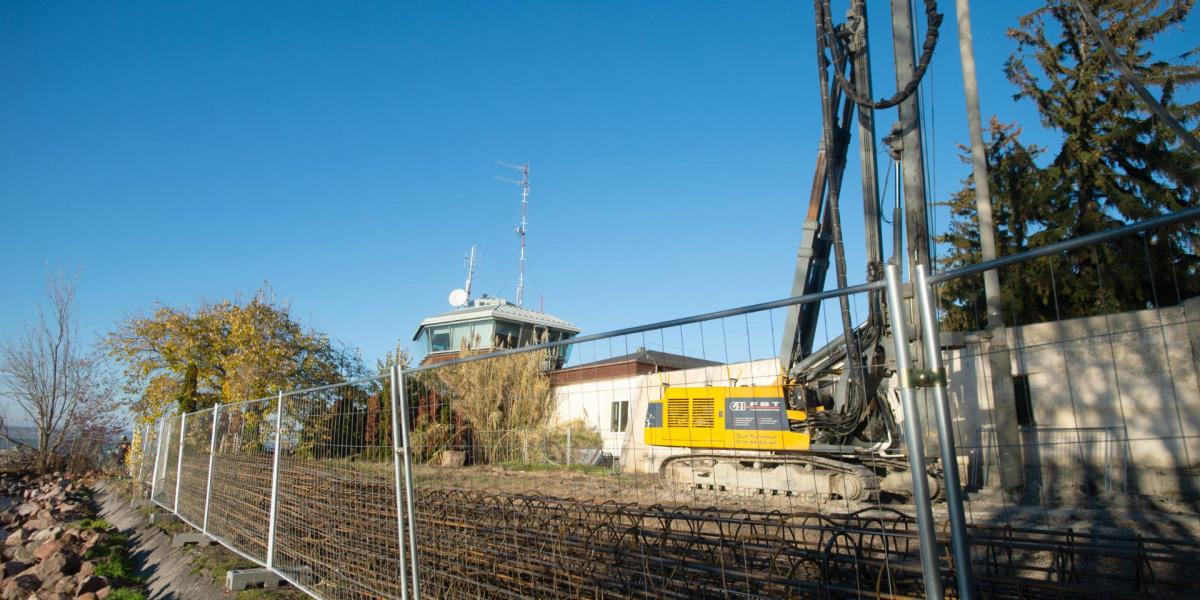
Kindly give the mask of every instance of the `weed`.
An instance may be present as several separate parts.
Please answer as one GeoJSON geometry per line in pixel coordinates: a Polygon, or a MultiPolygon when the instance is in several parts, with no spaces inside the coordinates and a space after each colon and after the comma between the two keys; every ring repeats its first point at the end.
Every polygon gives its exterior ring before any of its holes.
{"type": "Polygon", "coordinates": [[[104,531],[109,529],[113,526],[106,519],[102,518],[84,518],[69,524],[69,527],[88,530],[104,531]]]}
{"type": "Polygon", "coordinates": [[[115,533],[105,536],[101,542],[87,551],[84,558],[95,562],[95,574],[114,582],[125,582],[135,584],[142,584],[143,578],[139,576],[127,549],[129,538],[127,534],[121,533],[115,533]]]}
{"type": "Polygon", "coordinates": [[[211,573],[213,581],[222,584],[228,571],[237,569],[254,568],[255,564],[218,546],[198,547],[194,549],[192,562],[193,566],[191,572],[196,575],[207,571],[211,573]]]}
{"type": "Polygon", "coordinates": [[[130,581],[137,578],[132,563],[127,559],[115,553],[97,562],[95,566],[95,574],[112,581],[130,581]]]}
{"type": "Polygon", "coordinates": [[[184,523],[173,519],[163,519],[155,522],[153,526],[163,533],[169,535],[192,531],[192,528],[184,523]]]}
{"type": "Polygon", "coordinates": [[[497,465],[508,471],[524,471],[528,472],[539,471],[567,471],[583,473],[591,475],[612,475],[613,471],[612,467],[605,466],[576,464],[568,465],[559,464],[539,463],[522,464],[520,461],[508,461],[497,465]]]}
{"type": "Polygon", "coordinates": [[[107,600],[146,600],[146,595],[141,591],[134,588],[118,588],[113,590],[111,594],[107,598],[107,600]]]}

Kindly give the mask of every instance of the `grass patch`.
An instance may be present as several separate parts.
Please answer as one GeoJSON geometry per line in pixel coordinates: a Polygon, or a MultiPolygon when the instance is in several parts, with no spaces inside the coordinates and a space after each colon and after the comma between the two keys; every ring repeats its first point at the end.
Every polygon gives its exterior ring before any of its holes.
{"type": "Polygon", "coordinates": [[[108,600],[146,600],[146,596],[144,592],[134,588],[129,588],[127,587],[114,589],[108,597],[108,600]]]}
{"type": "Polygon", "coordinates": [[[201,546],[192,549],[192,561],[193,567],[191,571],[193,574],[210,573],[215,584],[223,584],[228,571],[239,569],[253,568],[257,565],[232,552],[228,551],[218,544],[205,547],[201,546]]]}
{"type": "Polygon", "coordinates": [[[177,533],[181,533],[193,531],[191,527],[182,521],[171,518],[165,518],[155,522],[152,526],[167,535],[173,535],[177,533]]]}
{"type": "Polygon", "coordinates": [[[89,517],[70,523],[68,527],[87,530],[105,531],[111,528],[112,526],[105,518],[93,518],[89,517]]]}
{"type": "Polygon", "coordinates": [[[561,471],[577,472],[592,475],[609,475],[613,474],[613,468],[607,466],[575,464],[569,465],[538,463],[525,464],[515,461],[503,462],[496,465],[508,471],[524,471],[528,472],[561,471]]]}
{"type": "Polygon", "coordinates": [[[123,556],[111,555],[96,562],[95,570],[95,574],[111,581],[119,581],[130,582],[138,579],[135,569],[131,562],[123,556]]]}
{"type": "Polygon", "coordinates": [[[137,570],[128,551],[129,538],[127,534],[121,533],[113,533],[105,536],[101,542],[94,546],[85,553],[84,558],[95,562],[95,574],[104,577],[118,586],[122,584],[140,585],[144,583],[143,578],[137,574],[137,570]]]}

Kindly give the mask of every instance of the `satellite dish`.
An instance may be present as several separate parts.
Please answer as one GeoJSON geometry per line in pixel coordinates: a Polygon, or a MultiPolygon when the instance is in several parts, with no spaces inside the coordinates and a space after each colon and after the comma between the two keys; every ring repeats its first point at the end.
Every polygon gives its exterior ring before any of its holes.
{"type": "Polygon", "coordinates": [[[467,292],[462,289],[454,289],[449,295],[448,300],[451,306],[458,307],[466,304],[469,298],[467,292]]]}

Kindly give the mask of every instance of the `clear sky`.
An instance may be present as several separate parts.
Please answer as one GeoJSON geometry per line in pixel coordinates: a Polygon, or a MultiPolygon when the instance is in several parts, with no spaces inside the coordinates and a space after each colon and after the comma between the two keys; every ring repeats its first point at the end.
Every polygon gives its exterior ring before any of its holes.
{"type": "MultiPolygon", "coordinates": [[[[88,337],[109,331],[117,320],[162,303],[188,306],[270,284],[300,320],[361,351],[369,362],[412,334],[420,318],[447,310],[447,293],[464,282],[463,254],[475,242],[482,255],[475,291],[512,298],[516,281],[519,190],[492,177],[514,175],[493,161],[532,163],[527,301],[593,332],[787,296],[821,127],[810,2],[12,2],[0,9],[0,335],[12,335],[33,316],[48,266],[79,269],[79,312],[88,337]]],[[[967,141],[953,2],[941,1],[946,17],[925,96],[934,199],[945,199],[966,173],[954,145],[967,141]]],[[[1004,31],[1040,2],[975,2],[974,20],[983,112],[1023,123],[1030,142],[1054,145],[1057,136],[1040,130],[1030,103],[1016,102],[1000,68],[1013,47],[1004,31]]],[[[872,1],[876,97],[894,91],[887,3],[872,1]]],[[[850,270],[862,280],[861,217],[855,165],[846,174],[845,208],[850,270]]],[[[880,138],[896,118],[889,110],[878,117],[880,138]]],[[[1182,46],[1186,33],[1173,32],[1166,47],[1182,46]]]]}

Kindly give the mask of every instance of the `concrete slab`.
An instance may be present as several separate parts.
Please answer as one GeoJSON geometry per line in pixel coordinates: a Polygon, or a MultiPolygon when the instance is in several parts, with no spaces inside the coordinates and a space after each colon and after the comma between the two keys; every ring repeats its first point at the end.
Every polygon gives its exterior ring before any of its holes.
{"type": "Polygon", "coordinates": [[[276,588],[287,583],[282,577],[264,568],[233,570],[227,571],[225,588],[229,592],[237,592],[252,588],[276,588]]]}
{"type": "Polygon", "coordinates": [[[173,513],[163,512],[157,512],[150,515],[149,520],[149,524],[168,523],[176,523],[181,522],[180,518],[173,513]]]}

